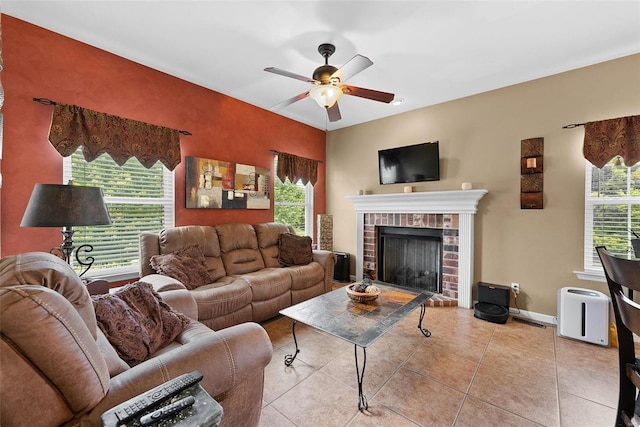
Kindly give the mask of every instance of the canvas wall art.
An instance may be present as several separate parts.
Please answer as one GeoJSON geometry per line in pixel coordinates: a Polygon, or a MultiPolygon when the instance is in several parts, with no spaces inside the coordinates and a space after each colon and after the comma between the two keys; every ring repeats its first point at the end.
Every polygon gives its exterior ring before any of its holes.
{"type": "Polygon", "coordinates": [[[203,158],[186,156],[185,160],[186,208],[234,209],[270,209],[270,170],[254,166],[203,158]]]}

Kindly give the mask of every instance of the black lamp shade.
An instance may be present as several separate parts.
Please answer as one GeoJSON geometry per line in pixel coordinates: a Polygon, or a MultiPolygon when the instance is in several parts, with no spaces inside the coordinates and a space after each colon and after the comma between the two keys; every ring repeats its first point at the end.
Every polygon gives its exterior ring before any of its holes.
{"type": "Polygon", "coordinates": [[[98,187],[52,184],[36,184],[32,193],[21,223],[21,227],[63,227],[105,225],[111,224],[111,220],[102,195],[102,190],[98,187]]]}

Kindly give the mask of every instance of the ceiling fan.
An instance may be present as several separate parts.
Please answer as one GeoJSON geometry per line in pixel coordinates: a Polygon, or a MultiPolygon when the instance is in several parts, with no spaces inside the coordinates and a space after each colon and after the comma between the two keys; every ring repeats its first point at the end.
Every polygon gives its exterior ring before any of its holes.
{"type": "Polygon", "coordinates": [[[311,78],[273,67],[264,68],[265,71],[308,82],[314,85],[312,89],[284,101],[271,108],[273,110],[287,106],[309,96],[315,100],[319,105],[327,110],[329,121],[334,122],[340,120],[341,116],[337,101],[344,94],[350,95],[382,102],[389,103],[394,99],[394,94],[352,86],[344,84],[344,81],[371,66],[373,62],[366,57],[357,54],[339,69],[328,64],[328,59],[335,51],[335,46],[325,42],[318,47],[318,51],[325,59],[325,64],[320,66],[315,69],[311,78]]]}

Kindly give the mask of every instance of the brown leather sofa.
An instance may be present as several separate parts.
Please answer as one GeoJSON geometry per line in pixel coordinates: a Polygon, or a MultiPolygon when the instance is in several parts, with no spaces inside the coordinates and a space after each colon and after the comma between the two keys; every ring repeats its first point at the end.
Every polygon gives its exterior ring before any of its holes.
{"type": "Polygon", "coordinates": [[[140,256],[141,280],[153,284],[156,290],[185,289],[183,284],[169,277],[160,275],[151,267],[151,256],[172,253],[192,245],[198,245],[204,254],[211,283],[191,290],[198,307],[198,320],[215,330],[248,321],[259,322],[276,316],[280,310],[331,290],[336,259],[335,253],[323,250],[314,250],[312,263],[282,268],[278,259],[278,238],[281,233],[295,233],[291,226],[272,222],[253,225],[236,223],[213,226],[185,226],[166,229],[158,233],[143,233],[140,237],[140,256]]]}
{"type": "MultiPolygon", "coordinates": [[[[264,369],[271,359],[272,347],[265,330],[258,324],[246,323],[216,332],[194,320],[174,341],[141,363],[129,368],[118,356],[98,327],[92,301],[86,288],[72,269],[63,261],[48,253],[33,252],[0,259],[0,423],[3,427],[20,426],[52,426],[65,425],[100,426],[100,414],[114,406],[181,374],[198,369],[203,373],[202,385],[224,408],[223,426],[258,426],[262,404],[264,369]]],[[[189,291],[179,290],[161,293],[163,300],[192,319],[197,316],[197,307],[189,291]]]]}

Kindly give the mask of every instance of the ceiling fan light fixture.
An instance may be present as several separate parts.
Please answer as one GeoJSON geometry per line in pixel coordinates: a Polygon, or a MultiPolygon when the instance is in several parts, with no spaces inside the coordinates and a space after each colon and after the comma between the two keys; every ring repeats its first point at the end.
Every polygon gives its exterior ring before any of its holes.
{"type": "Polygon", "coordinates": [[[318,105],[324,108],[329,108],[333,106],[343,94],[342,90],[340,87],[330,84],[322,84],[316,86],[310,90],[309,95],[312,98],[318,103],[318,105]]]}
{"type": "Polygon", "coordinates": [[[373,62],[367,57],[357,54],[339,68],[328,64],[328,59],[335,51],[335,46],[329,43],[323,43],[318,48],[318,52],[325,58],[325,63],[314,70],[312,78],[273,67],[266,67],[264,71],[313,84],[313,88],[306,92],[301,93],[278,104],[270,109],[273,110],[287,106],[308,97],[314,99],[318,105],[325,108],[329,121],[334,122],[341,119],[340,109],[336,103],[343,94],[385,103],[390,103],[394,98],[395,94],[343,84],[343,82],[371,66],[373,62]]]}

